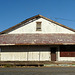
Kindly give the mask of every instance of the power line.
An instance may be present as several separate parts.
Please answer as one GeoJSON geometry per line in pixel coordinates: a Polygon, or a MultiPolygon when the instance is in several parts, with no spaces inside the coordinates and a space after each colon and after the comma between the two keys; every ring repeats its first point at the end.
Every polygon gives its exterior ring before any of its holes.
{"type": "Polygon", "coordinates": [[[75,22],[75,20],[66,19],[62,18],[51,17],[49,18],[53,18],[57,20],[57,19],[69,21],[75,22]]]}

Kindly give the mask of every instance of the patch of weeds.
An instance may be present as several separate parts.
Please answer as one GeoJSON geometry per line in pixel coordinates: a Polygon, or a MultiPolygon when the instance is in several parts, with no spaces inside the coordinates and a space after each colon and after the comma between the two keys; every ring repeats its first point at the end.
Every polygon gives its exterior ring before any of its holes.
{"type": "Polygon", "coordinates": [[[75,67],[75,64],[71,64],[74,65],[75,67]]]}

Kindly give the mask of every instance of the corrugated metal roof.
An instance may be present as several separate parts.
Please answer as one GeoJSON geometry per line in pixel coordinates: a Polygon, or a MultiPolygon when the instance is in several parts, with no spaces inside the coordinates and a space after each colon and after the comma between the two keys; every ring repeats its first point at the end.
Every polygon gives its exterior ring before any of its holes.
{"type": "Polygon", "coordinates": [[[55,44],[53,45],[58,44],[56,45],[61,44],[59,45],[64,44],[75,44],[75,34],[2,34],[4,35],[0,35],[0,45],[48,45],[51,44],[49,45],[55,44]]]}

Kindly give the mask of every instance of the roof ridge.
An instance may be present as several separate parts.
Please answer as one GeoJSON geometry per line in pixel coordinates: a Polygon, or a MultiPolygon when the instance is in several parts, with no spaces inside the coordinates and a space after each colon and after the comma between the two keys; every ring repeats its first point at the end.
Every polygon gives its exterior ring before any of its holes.
{"type": "Polygon", "coordinates": [[[0,33],[1,34],[3,34],[11,30],[12,29],[13,29],[18,26],[19,26],[24,23],[30,20],[36,18],[40,18],[38,17],[43,18],[45,19],[58,25],[68,29],[74,32],[75,32],[75,30],[64,25],[52,20],[43,16],[39,14],[38,15],[31,17],[19,23],[14,26],[11,27],[1,32],[0,33]]]}

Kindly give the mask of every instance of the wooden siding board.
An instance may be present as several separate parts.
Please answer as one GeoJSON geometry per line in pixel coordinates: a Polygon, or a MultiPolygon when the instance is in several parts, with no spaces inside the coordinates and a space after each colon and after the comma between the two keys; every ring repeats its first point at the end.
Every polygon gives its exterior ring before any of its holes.
{"type": "Polygon", "coordinates": [[[31,61],[39,61],[39,52],[29,52],[28,55],[28,60],[31,61]]]}
{"type": "Polygon", "coordinates": [[[1,49],[2,47],[1,57],[1,61],[50,61],[50,57],[49,59],[50,56],[50,53],[49,46],[7,46],[3,47],[2,45],[1,49]]]}
{"type": "Polygon", "coordinates": [[[58,25],[48,21],[42,18],[41,18],[37,20],[36,20],[33,22],[26,24],[21,25],[21,27],[17,27],[17,28],[5,34],[24,34],[22,33],[26,34],[29,33],[27,34],[33,33],[31,34],[38,33],[47,33],[45,34],[50,33],[62,33],[66,34],[66,33],[70,34],[74,34],[75,32],[72,31],[58,25]],[[39,21],[43,22],[41,24],[41,31],[36,31],[36,22],[41,22],[39,21]]]}
{"type": "Polygon", "coordinates": [[[42,52],[40,52],[40,61],[51,61],[50,52],[46,51],[42,52]]]}

